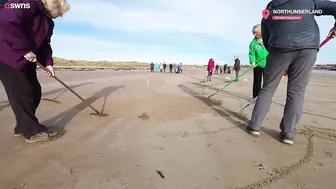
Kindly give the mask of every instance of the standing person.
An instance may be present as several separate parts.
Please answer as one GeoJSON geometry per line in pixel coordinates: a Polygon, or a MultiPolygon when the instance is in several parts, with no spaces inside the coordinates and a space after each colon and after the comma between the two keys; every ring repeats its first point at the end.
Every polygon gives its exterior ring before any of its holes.
{"type": "Polygon", "coordinates": [[[165,62],[164,61],[163,68],[164,72],[166,72],[166,68],[167,66],[165,62]]]}
{"type": "Polygon", "coordinates": [[[208,62],[207,69],[208,74],[207,77],[207,81],[211,81],[211,78],[212,76],[215,63],[213,59],[214,58],[210,58],[208,62]]]}
{"type": "Polygon", "coordinates": [[[227,66],[229,65],[225,64],[224,63],[224,67],[223,74],[225,74],[227,70],[227,66]]]}
{"type": "Polygon", "coordinates": [[[175,63],[173,65],[173,72],[176,73],[176,71],[177,67],[175,63]]]}
{"type": "Polygon", "coordinates": [[[232,71],[230,66],[228,66],[227,69],[227,74],[231,75],[231,73],[232,71]]]}
{"type": "Polygon", "coordinates": [[[262,82],[263,75],[266,64],[266,58],[268,54],[268,52],[264,46],[263,44],[261,30],[261,26],[262,25],[258,24],[252,28],[252,32],[254,36],[254,38],[251,42],[249,46],[249,58],[250,64],[254,67],[253,72],[253,98],[256,98],[261,90],[262,82]]]}
{"type": "Polygon", "coordinates": [[[160,63],[160,72],[163,72],[163,65],[164,64],[160,63]]]}
{"type": "Polygon", "coordinates": [[[235,62],[233,68],[235,71],[237,80],[236,78],[235,81],[236,81],[240,80],[237,78],[239,75],[240,69],[241,71],[240,61],[238,57],[236,56],[234,56],[234,60],[235,62]]]}
{"type": "MultiPolygon", "coordinates": [[[[302,14],[302,20],[284,20],[262,19],[261,26],[264,45],[269,52],[267,59],[267,64],[265,68],[263,86],[260,92],[253,110],[252,117],[247,129],[249,133],[255,136],[259,136],[261,125],[268,111],[274,94],[286,69],[288,74],[287,95],[283,117],[280,124],[280,138],[284,144],[294,145],[293,141],[296,134],[296,126],[300,119],[303,111],[304,97],[306,89],[319,49],[320,36],[319,32],[319,28],[315,20],[314,15],[308,14],[302,14]]],[[[299,2],[295,1],[271,1],[266,7],[271,11],[275,9],[298,10],[322,10],[322,15],[333,15],[336,19],[336,2],[324,0],[304,0],[299,2]]],[[[329,36],[334,38],[336,35],[336,29],[334,26],[330,31],[329,36]]]]}
{"type": "Polygon", "coordinates": [[[181,62],[180,64],[180,74],[184,73],[183,72],[183,66],[181,62]]]}
{"type": "MultiPolygon", "coordinates": [[[[30,143],[43,142],[58,138],[60,136],[58,133],[48,131],[47,127],[39,123],[36,115],[36,111],[40,103],[42,94],[41,87],[37,77],[37,66],[34,62],[38,61],[47,68],[47,75],[51,77],[55,76],[53,65],[52,50],[50,45],[50,41],[53,33],[54,25],[53,19],[60,17],[69,10],[69,4],[64,0],[59,0],[53,1],[54,4],[47,0],[25,0],[24,2],[31,4],[29,9],[7,9],[0,6],[0,79],[5,89],[8,99],[16,118],[16,125],[14,129],[14,136],[22,136],[26,138],[26,142],[30,143]]],[[[23,0],[12,0],[11,3],[19,3],[23,0]]]]}
{"type": "Polygon", "coordinates": [[[176,73],[180,73],[180,64],[177,64],[177,68],[176,73]]]}
{"type": "Polygon", "coordinates": [[[219,66],[217,62],[215,69],[215,74],[218,74],[219,66]]]}
{"type": "Polygon", "coordinates": [[[154,65],[153,61],[150,65],[150,68],[151,72],[154,72],[154,65]]]}
{"type": "Polygon", "coordinates": [[[154,72],[159,72],[159,64],[157,63],[155,63],[154,70],[154,72]]]}
{"type": "Polygon", "coordinates": [[[169,65],[169,72],[172,73],[173,68],[173,64],[171,62],[169,65]]]}

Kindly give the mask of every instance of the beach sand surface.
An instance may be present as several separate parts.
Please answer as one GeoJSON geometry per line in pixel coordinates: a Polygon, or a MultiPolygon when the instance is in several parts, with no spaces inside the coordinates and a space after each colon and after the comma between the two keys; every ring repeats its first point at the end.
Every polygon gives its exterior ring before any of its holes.
{"type": "Polygon", "coordinates": [[[83,72],[61,71],[57,73],[59,78],[63,80],[95,107],[110,116],[103,118],[90,115],[93,111],[53,79],[46,77],[42,71],[38,73],[43,89],[43,99],[37,113],[40,122],[54,130],[62,133],[62,137],[57,140],[38,144],[27,144],[23,138],[13,138],[15,119],[2,86],[0,88],[0,118],[1,122],[0,143],[0,189],[151,189],[257,189],[261,188],[280,189],[334,189],[336,184],[336,89],[336,74],[313,74],[306,92],[304,109],[294,147],[279,143],[279,124],[284,108],[287,79],[283,80],[275,94],[270,110],[264,122],[260,137],[256,138],[247,134],[244,129],[251,115],[253,104],[240,115],[236,114],[252,99],[252,72],[247,75],[210,99],[206,97],[226,84],[224,79],[233,75],[214,75],[212,82],[201,83],[207,73],[202,69],[186,69],[184,74],[178,74],[117,71],[95,71],[83,72]]]}

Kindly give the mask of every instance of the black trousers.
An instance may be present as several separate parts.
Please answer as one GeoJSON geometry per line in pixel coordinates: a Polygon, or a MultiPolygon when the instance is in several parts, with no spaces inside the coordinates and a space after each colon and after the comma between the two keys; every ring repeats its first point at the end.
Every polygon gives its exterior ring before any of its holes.
{"type": "Polygon", "coordinates": [[[260,91],[262,87],[263,74],[265,69],[264,68],[256,67],[253,70],[254,77],[253,80],[253,98],[256,98],[259,94],[260,91]]]}
{"type": "Polygon", "coordinates": [[[15,115],[16,121],[16,125],[14,131],[15,134],[22,134],[24,137],[29,139],[32,136],[42,132],[47,131],[47,128],[39,123],[39,122],[35,115],[36,114],[36,110],[40,103],[42,94],[41,86],[37,78],[36,67],[35,63],[29,64],[20,71],[12,68],[4,63],[0,62],[0,79],[4,87],[10,104],[13,111],[15,115]]]}

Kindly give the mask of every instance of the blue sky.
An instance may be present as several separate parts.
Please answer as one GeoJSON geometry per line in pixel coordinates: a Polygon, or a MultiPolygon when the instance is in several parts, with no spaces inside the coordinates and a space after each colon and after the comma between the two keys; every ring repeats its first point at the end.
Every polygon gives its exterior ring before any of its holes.
{"type": "MultiPolygon", "coordinates": [[[[162,62],[181,62],[185,64],[205,64],[211,56],[220,64],[228,63],[232,64],[234,55],[238,55],[244,64],[248,63],[248,45],[253,37],[250,29],[262,19],[261,13],[269,1],[265,0],[237,0],[233,1],[223,0],[105,0],[68,0],[71,5],[71,9],[64,17],[57,19],[52,44],[55,56],[77,60],[86,60],[129,61],[162,62]]],[[[326,47],[321,50],[318,56],[318,63],[328,63],[336,60],[336,54],[332,52],[336,47],[336,42],[332,41],[326,47]]],[[[335,21],[332,16],[317,17],[321,33],[321,40],[325,37],[335,21]]]]}

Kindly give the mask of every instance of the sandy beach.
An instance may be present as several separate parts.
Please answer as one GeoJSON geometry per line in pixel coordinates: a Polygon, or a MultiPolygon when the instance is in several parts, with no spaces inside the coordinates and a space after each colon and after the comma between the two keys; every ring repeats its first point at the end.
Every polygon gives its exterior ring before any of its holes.
{"type": "Polygon", "coordinates": [[[244,130],[247,122],[250,118],[253,105],[245,110],[241,115],[236,114],[252,99],[252,72],[209,100],[206,97],[225,85],[225,75],[214,75],[212,82],[202,83],[206,73],[204,69],[186,69],[184,74],[151,73],[140,71],[97,71],[83,72],[61,71],[57,72],[59,78],[69,85],[100,111],[110,115],[104,119],[90,115],[93,111],[53,79],[46,77],[43,72],[38,72],[43,89],[43,98],[37,114],[41,122],[53,130],[61,132],[62,137],[54,141],[38,144],[27,144],[23,138],[13,138],[13,131],[15,120],[1,84],[0,87],[0,118],[1,122],[0,145],[0,189],[222,189],[258,189],[262,188],[279,189],[335,189],[336,181],[336,132],[336,74],[316,71],[312,76],[306,93],[304,113],[298,127],[298,132],[294,146],[288,146],[279,142],[278,137],[280,120],[282,116],[285,99],[286,79],[282,81],[273,99],[270,112],[264,122],[260,138],[251,137],[244,130]]]}

